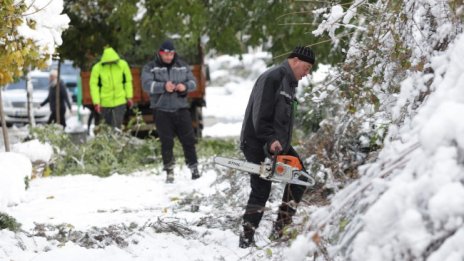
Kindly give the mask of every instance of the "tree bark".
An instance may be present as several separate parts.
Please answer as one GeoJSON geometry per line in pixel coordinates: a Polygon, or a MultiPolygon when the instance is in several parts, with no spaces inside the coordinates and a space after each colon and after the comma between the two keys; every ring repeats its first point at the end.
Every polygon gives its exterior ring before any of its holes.
{"type": "Polygon", "coordinates": [[[35,121],[33,105],[33,87],[30,74],[30,69],[28,73],[27,72],[26,82],[27,102],[27,112],[29,120],[30,125],[33,127],[35,127],[35,121]]]}
{"type": "Polygon", "coordinates": [[[61,124],[61,121],[65,119],[60,119],[60,98],[61,84],[60,80],[61,62],[61,57],[58,61],[57,74],[57,83],[55,87],[56,96],[55,103],[55,107],[56,112],[55,115],[56,119],[55,119],[57,124],[61,124]]]}
{"type": "Polygon", "coordinates": [[[3,106],[2,93],[0,89],[0,114],[1,122],[3,137],[4,141],[5,151],[8,152],[10,151],[10,146],[9,142],[8,131],[4,115],[3,106]]]}

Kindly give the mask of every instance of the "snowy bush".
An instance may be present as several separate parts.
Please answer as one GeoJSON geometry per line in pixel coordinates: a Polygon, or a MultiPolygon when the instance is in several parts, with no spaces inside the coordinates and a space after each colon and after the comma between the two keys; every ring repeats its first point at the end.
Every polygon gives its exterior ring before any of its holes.
{"type": "Polygon", "coordinates": [[[340,148],[346,148],[349,153],[340,153],[345,156],[354,151],[349,146],[357,139],[366,144],[375,134],[386,137],[380,145],[381,149],[372,163],[358,167],[360,180],[348,185],[333,197],[331,205],[313,214],[308,225],[310,232],[323,237],[318,242],[317,252],[325,254],[325,259],[346,260],[463,260],[464,252],[455,243],[463,239],[462,232],[463,213],[457,205],[462,206],[463,181],[462,153],[463,149],[461,120],[451,116],[462,109],[462,63],[464,40],[462,33],[462,6],[454,2],[412,0],[408,1],[379,2],[355,1],[348,9],[338,5],[323,14],[323,21],[316,33],[327,32],[336,45],[342,32],[350,34],[350,46],[347,50],[345,63],[331,80],[341,91],[332,93],[332,102],[336,99],[342,105],[330,125],[335,129],[350,122],[355,123],[355,128],[333,136],[335,146],[329,146],[337,154],[340,148]]]}

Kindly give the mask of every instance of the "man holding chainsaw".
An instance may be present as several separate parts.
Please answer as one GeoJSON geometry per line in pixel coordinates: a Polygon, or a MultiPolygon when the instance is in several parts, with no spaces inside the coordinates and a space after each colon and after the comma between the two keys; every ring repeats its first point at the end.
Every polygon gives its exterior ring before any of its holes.
{"type": "MultiPolygon", "coordinates": [[[[267,155],[291,155],[300,158],[291,145],[292,130],[295,110],[297,101],[295,95],[299,80],[309,74],[315,62],[315,56],[312,50],[307,47],[297,46],[283,63],[266,71],[258,78],[253,88],[246,110],[241,133],[241,149],[247,161],[258,164],[264,162],[267,155]]],[[[243,229],[239,241],[239,247],[246,248],[254,244],[254,234],[262,218],[265,205],[269,197],[271,189],[271,182],[253,173],[250,177],[251,191],[243,218],[243,229]]],[[[283,197],[271,235],[271,239],[279,239],[282,235],[284,226],[290,224],[298,204],[301,200],[306,187],[302,185],[286,184],[283,197]]]]}

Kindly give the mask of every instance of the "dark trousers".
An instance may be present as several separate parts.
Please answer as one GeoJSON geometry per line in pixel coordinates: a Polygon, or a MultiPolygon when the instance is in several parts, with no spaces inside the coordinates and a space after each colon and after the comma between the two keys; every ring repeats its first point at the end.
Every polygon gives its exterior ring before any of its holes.
{"type": "Polygon", "coordinates": [[[186,165],[191,168],[196,167],[198,161],[195,146],[195,138],[190,113],[188,109],[181,109],[174,112],[168,112],[157,110],[153,111],[156,127],[161,143],[161,150],[164,169],[169,170],[173,168],[175,161],[173,153],[174,141],[174,136],[178,137],[183,148],[186,165]]]}
{"type": "MultiPolygon", "coordinates": [[[[65,115],[66,109],[62,108],[64,109],[60,109],[60,119],[59,117],[60,123],[63,127],[64,129],[66,126],[66,122],[65,115]]],[[[49,118],[47,122],[48,124],[52,123],[56,123],[57,121],[57,117],[56,110],[51,110],[51,113],[49,118]]]]}
{"type": "Polygon", "coordinates": [[[118,128],[121,129],[121,128],[126,110],[126,104],[125,104],[114,107],[102,107],[101,112],[101,114],[105,122],[105,123],[114,128],[118,128]]]}
{"type": "Polygon", "coordinates": [[[94,121],[94,125],[97,126],[99,124],[100,120],[100,114],[96,112],[94,107],[92,106],[94,105],[88,106],[84,105],[84,107],[88,108],[90,111],[90,113],[87,124],[88,128],[87,131],[89,134],[90,128],[92,121],[94,121]]]}
{"type": "MultiPolygon", "coordinates": [[[[244,224],[250,225],[256,228],[258,227],[263,215],[264,208],[270,194],[272,182],[261,178],[256,174],[251,174],[250,177],[251,191],[247,205],[243,217],[244,224]]],[[[276,223],[280,226],[291,223],[291,218],[295,213],[297,207],[290,202],[298,204],[301,200],[306,188],[305,186],[291,184],[287,184],[285,188],[276,223]]],[[[248,148],[246,147],[242,149],[247,161],[258,164],[264,161],[265,157],[266,157],[263,148],[248,148]]],[[[289,155],[299,157],[295,150],[291,147],[286,155],[289,155]]]]}

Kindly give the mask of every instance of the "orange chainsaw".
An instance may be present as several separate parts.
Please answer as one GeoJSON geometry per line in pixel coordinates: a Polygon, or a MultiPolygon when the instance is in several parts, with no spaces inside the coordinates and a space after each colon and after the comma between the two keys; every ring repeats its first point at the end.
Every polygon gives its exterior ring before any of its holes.
{"type": "Polygon", "coordinates": [[[310,187],[314,186],[316,182],[314,177],[304,171],[299,159],[297,157],[288,155],[275,155],[272,160],[267,157],[264,162],[260,164],[257,164],[241,160],[233,159],[222,157],[214,157],[213,162],[220,165],[242,171],[257,174],[263,179],[271,181],[282,182],[306,186],[310,187]]]}

